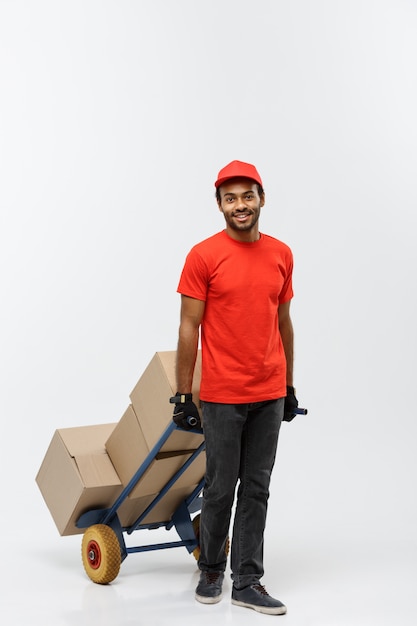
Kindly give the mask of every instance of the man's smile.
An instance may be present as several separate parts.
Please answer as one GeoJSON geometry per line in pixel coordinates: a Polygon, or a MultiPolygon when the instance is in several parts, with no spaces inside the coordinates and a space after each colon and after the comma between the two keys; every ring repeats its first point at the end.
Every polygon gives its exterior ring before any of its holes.
{"type": "Polygon", "coordinates": [[[234,218],[243,220],[252,215],[253,215],[253,212],[249,211],[245,211],[247,212],[234,212],[232,215],[234,218]]]}

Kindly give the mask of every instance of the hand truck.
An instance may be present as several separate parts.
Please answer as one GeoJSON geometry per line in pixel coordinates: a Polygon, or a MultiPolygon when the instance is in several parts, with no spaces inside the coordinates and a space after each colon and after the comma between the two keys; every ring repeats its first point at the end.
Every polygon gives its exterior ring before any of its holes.
{"type": "MultiPolygon", "coordinates": [[[[79,517],[76,523],[77,528],[85,529],[82,540],[82,560],[85,571],[92,581],[99,584],[108,584],[117,577],[121,564],[129,554],[176,547],[184,547],[198,559],[199,555],[199,514],[191,520],[191,514],[200,511],[204,481],[204,477],[187,497],[182,501],[169,520],[148,524],[143,521],[205,448],[204,439],[197,449],[193,451],[181,467],[168,481],[146,508],[129,527],[122,526],[118,514],[118,510],[145,473],[171,435],[177,430],[183,430],[172,421],[110,508],[88,510],[79,517]],[[141,546],[127,547],[123,534],[131,535],[135,530],[146,529],[150,530],[162,527],[169,531],[174,527],[181,540],[141,546]]],[[[194,428],[188,431],[203,435],[202,428],[194,428]]]]}

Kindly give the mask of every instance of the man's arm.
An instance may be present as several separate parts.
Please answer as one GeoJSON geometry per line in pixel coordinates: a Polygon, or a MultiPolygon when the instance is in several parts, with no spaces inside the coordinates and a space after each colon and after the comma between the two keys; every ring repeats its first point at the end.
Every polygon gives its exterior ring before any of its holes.
{"type": "Polygon", "coordinates": [[[293,327],[290,315],[290,301],[289,301],[282,304],[280,304],[278,312],[279,318],[279,328],[286,358],[287,372],[287,378],[286,382],[287,386],[293,386],[293,372],[294,350],[294,334],[293,327]]]}
{"type": "Polygon", "coordinates": [[[181,308],[179,334],[176,362],[176,371],[177,391],[184,394],[191,393],[193,376],[198,347],[200,325],[204,314],[205,302],[182,295],[181,298],[181,308]]]}

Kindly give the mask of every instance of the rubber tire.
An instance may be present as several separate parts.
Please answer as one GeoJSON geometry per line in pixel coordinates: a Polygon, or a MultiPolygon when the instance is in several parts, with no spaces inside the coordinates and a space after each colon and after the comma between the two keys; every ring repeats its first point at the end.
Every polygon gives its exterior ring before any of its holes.
{"type": "MultiPolygon", "coordinates": [[[[197,542],[199,542],[200,517],[201,517],[199,513],[192,521],[193,528],[196,538],[197,542]]],[[[198,543],[197,547],[193,550],[193,555],[198,562],[200,555],[201,551],[199,543],[198,543]]],[[[230,549],[230,540],[227,536],[225,551],[226,556],[228,556],[230,549]]]]}
{"type": "Polygon", "coordinates": [[[87,574],[92,581],[98,584],[107,584],[113,581],[117,576],[119,572],[121,564],[121,551],[119,541],[113,529],[106,525],[102,524],[97,524],[87,528],[83,536],[82,543],[82,559],[84,568],[87,574]]]}
{"type": "Polygon", "coordinates": [[[200,518],[200,514],[199,514],[192,519],[192,524],[193,528],[196,538],[198,544],[194,550],[193,549],[193,554],[197,562],[199,559],[201,550],[200,549],[199,540],[200,518]]]}

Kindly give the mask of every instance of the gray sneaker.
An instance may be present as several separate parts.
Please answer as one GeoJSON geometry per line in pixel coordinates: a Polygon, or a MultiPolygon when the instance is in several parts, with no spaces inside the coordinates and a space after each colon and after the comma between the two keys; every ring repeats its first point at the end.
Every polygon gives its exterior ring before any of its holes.
{"type": "Polygon", "coordinates": [[[224,577],[224,573],[220,571],[201,571],[199,583],[196,589],[195,598],[200,602],[206,604],[211,604],[218,603],[222,597],[222,586],[224,577]]]}
{"type": "Polygon", "coordinates": [[[264,586],[257,584],[253,584],[240,590],[233,588],[232,593],[232,604],[239,606],[250,608],[258,612],[274,615],[286,614],[287,610],[286,606],[278,600],[271,597],[267,592],[264,586]]]}

